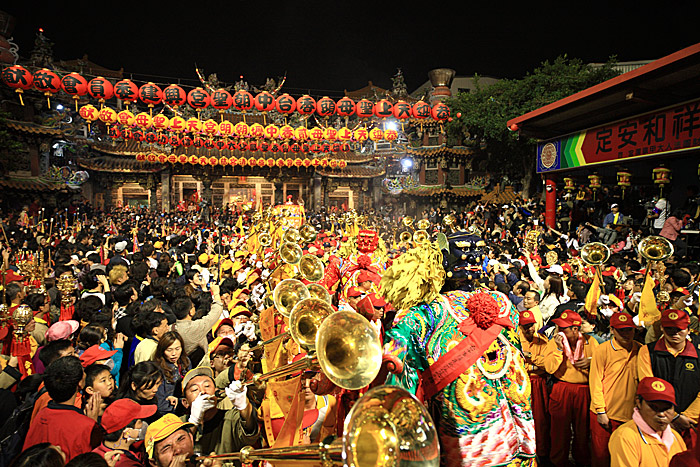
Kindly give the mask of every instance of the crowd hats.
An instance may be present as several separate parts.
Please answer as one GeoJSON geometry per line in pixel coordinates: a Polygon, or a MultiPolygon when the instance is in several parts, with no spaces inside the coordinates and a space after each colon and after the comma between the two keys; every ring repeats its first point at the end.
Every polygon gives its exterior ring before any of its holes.
{"type": "Polygon", "coordinates": [[[661,318],[661,327],[672,327],[677,328],[683,330],[687,329],[690,323],[690,318],[688,314],[682,310],[668,309],[663,311],[661,318]]]}
{"type": "Polygon", "coordinates": [[[77,331],[80,325],[79,321],[73,320],[65,320],[54,323],[46,332],[46,338],[48,342],[63,339],[69,339],[71,335],[77,331]]]}
{"type": "Polygon", "coordinates": [[[552,320],[553,323],[557,325],[561,328],[565,328],[573,326],[581,326],[582,322],[582,318],[577,312],[570,310],[566,310],[557,318],[552,320]]]}
{"type": "Polygon", "coordinates": [[[181,383],[183,392],[186,388],[189,382],[194,378],[198,376],[207,376],[214,380],[214,376],[213,371],[211,367],[196,367],[186,373],[181,383]]]}
{"type": "Polygon", "coordinates": [[[384,299],[380,297],[376,294],[375,293],[371,293],[370,295],[369,293],[369,298],[374,308],[382,308],[386,307],[387,303],[384,299]]]}
{"type": "Polygon", "coordinates": [[[149,425],[145,436],[145,440],[144,444],[149,458],[153,459],[155,448],[155,443],[165,439],[175,432],[181,429],[189,429],[195,426],[193,423],[184,422],[174,414],[166,414],[155,422],[149,425]]]}
{"type": "Polygon", "coordinates": [[[123,429],[134,420],[145,419],[153,415],[157,410],[157,405],[142,405],[128,398],[124,398],[115,401],[108,405],[103,414],[101,420],[101,424],[107,434],[113,433],[123,429]]]}
{"type": "Polygon", "coordinates": [[[535,317],[533,313],[527,310],[520,312],[519,325],[523,326],[536,323],[536,321],[535,317]]]}
{"type": "Polygon", "coordinates": [[[345,296],[353,298],[357,297],[361,297],[363,292],[356,287],[350,287],[347,292],[345,296]]]}
{"type": "Polygon", "coordinates": [[[116,352],[116,350],[109,351],[101,348],[99,345],[93,345],[83,352],[80,356],[80,360],[83,367],[85,368],[94,363],[111,358],[116,352]]]}
{"type": "Polygon", "coordinates": [[[636,328],[632,318],[629,314],[625,313],[614,313],[610,318],[610,327],[617,329],[636,328]]]}
{"type": "Polygon", "coordinates": [[[209,345],[209,350],[210,358],[213,358],[217,350],[222,346],[227,346],[232,349],[235,347],[233,341],[229,337],[217,338],[209,345]]]}
{"type": "Polygon", "coordinates": [[[234,326],[233,322],[231,318],[223,318],[216,324],[213,330],[213,334],[215,337],[219,330],[222,325],[227,325],[233,328],[234,326]]]}
{"type": "Polygon", "coordinates": [[[642,397],[646,402],[659,401],[664,401],[669,402],[675,405],[676,403],[675,391],[672,385],[668,382],[660,378],[654,377],[646,377],[640,380],[637,387],[637,395],[642,397]]]}

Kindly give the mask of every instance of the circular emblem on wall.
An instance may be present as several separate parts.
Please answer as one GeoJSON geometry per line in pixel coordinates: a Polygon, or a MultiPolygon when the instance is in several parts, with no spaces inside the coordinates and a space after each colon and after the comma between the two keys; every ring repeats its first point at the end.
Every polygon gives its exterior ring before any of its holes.
{"type": "Polygon", "coordinates": [[[665,391],[666,388],[663,382],[659,381],[654,381],[651,385],[652,389],[653,389],[656,391],[661,392],[665,391]]]}
{"type": "Polygon", "coordinates": [[[556,146],[552,143],[547,143],[542,149],[540,159],[543,167],[548,169],[552,167],[556,163],[557,157],[557,153],[556,146]]]}

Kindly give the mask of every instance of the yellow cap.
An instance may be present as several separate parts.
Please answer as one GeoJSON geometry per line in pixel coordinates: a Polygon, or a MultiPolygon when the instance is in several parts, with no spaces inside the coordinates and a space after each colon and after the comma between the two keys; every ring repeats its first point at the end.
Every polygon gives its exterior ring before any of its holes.
{"type": "Polygon", "coordinates": [[[199,255],[198,260],[200,263],[204,264],[209,260],[209,256],[205,253],[201,253],[203,254],[199,255]]]}
{"type": "Polygon", "coordinates": [[[161,241],[157,241],[154,243],[154,247],[155,249],[159,249],[163,247],[163,242],[161,241]]]}
{"type": "Polygon", "coordinates": [[[234,256],[237,257],[242,257],[247,255],[247,252],[244,250],[237,250],[234,256]]]}
{"type": "Polygon", "coordinates": [[[173,414],[167,414],[162,417],[148,426],[144,442],[148,456],[152,459],[155,451],[155,443],[164,439],[180,429],[188,429],[195,426],[191,423],[184,422],[175,415],[173,414]]]}
{"type": "Polygon", "coordinates": [[[227,271],[232,268],[234,264],[230,259],[227,259],[223,261],[222,265],[222,269],[223,271],[227,271]]]}

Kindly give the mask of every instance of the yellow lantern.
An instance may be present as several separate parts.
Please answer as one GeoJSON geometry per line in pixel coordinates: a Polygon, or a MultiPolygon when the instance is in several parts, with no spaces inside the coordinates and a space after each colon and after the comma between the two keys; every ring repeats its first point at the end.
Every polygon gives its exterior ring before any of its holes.
{"type": "Polygon", "coordinates": [[[631,185],[631,178],[632,174],[628,172],[624,171],[620,171],[618,172],[617,173],[617,180],[618,186],[625,188],[630,187],[631,185]]]}
{"type": "Polygon", "coordinates": [[[256,123],[250,126],[250,136],[254,138],[259,138],[263,137],[265,132],[265,128],[260,124],[256,123]]]}
{"type": "Polygon", "coordinates": [[[276,125],[272,124],[266,126],[264,130],[265,134],[266,137],[270,139],[275,139],[279,137],[280,133],[280,129],[276,125]]]}
{"type": "Polygon", "coordinates": [[[358,128],[354,133],[354,139],[359,142],[363,142],[367,140],[369,136],[368,132],[366,128],[358,128]]]}
{"type": "Polygon", "coordinates": [[[202,128],[205,133],[209,135],[213,135],[217,133],[219,130],[219,124],[215,121],[211,119],[209,119],[202,123],[202,128]]]}
{"type": "Polygon", "coordinates": [[[287,125],[285,125],[280,128],[280,132],[279,137],[282,139],[288,140],[294,138],[295,135],[294,130],[291,126],[287,125]]]}
{"type": "Polygon", "coordinates": [[[329,141],[333,141],[337,140],[338,136],[338,130],[332,127],[326,127],[324,131],[324,139],[328,140],[329,141]]]}
{"type": "Polygon", "coordinates": [[[575,189],[575,183],[574,179],[569,177],[568,177],[563,178],[563,179],[565,186],[564,185],[565,190],[570,191],[574,191],[575,189]]]}
{"type": "Polygon", "coordinates": [[[176,133],[180,133],[186,130],[187,122],[181,116],[175,116],[170,119],[169,126],[170,130],[176,133]]]}
{"type": "Polygon", "coordinates": [[[152,123],[154,128],[160,131],[168,129],[170,125],[170,119],[166,116],[162,114],[156,114],[152,119],[152,123]]]}
{"type": "Polygon", "coordinates": [[[128,126],[133,126],[133,125],[135,121],[135,117],[133,113],[128,110],[123,110],[117,114],[117,120],[121,125],[128,126]]]}
{"type": "Polygon", "coordinates": [[[666,184],[670,183],[671,179],[671,170],[667,168],[666,169],[663,165],[653,169],[653,179],[654,183],[660,187],[660,197],[663,193],[663,189],[666,184]]]}
{"type": "Polygon", "coordinates": [[[388,141],[392,142],[398,139],[398,132],[395,130],[390,130],[392,129],[384,131],[384,138],[388,141]]]}
{"type": "Polygon", "coordinates": [[[219,133],[220,131],[221,135],[227,137],[231,136],[234,132],[234,127],[233,123],[227,120],[225,120],[218,124],[219,128],[219,133]]]}
{"type": "Polygon", "coordinates": [[[346,127],[344,127],[339,130],[338,129],[337,138],[341,141],[349,141],[351,138],[352,140],[353,132],[346,127]]]}
{"type": "Polygon", "coordinates": [[[318,127],[314,127],[308,131],[311,139],[315,141],[319,141],[323,139],[324,135],[324,130],[318,127]]]}
{"type": "Polygon", "coordinates": [[[113,124],[117,122],[117,115],[116,111],[109,107],[103,107],[99,112],[99,117],[101,121],[107,125],[113,124]]]}
{"type": "Polygon", "coordinates": [[[383,131],[379,128],[374,128],[369,131],[369,138],[373,141],[380,141],[384,139],[384,135],[383,131]]]}
{"type": "Polygon", "coordinates": [[[190,133],[195,134],[200,133],[202,129],[202,122],[198,119],[193,117],[193,118],[188,119],[186,123],[186,131],[190,133]]]}
{"type": "Polygon", "coordinates": [[[295,131],[295,136],[297,140],[301,141],[305,141],[309,139],[309,135],[307,129],[303,127],[297,127],[295,131]]]}
{"type": "Polygon", "coordinates": [[[145,112],[144,112],[137,114],[135,118],[135,124],[139,127],[145,129],[149,129],[152,125],[152,118],[150,114],[145,112]]]}
{"type": "Polygon", "coordinates": [[[248,125],[244,122],[240,122],[234,126],[234,131],[237,137],[248,137],[250,134],[250,129],[248,125]]]}

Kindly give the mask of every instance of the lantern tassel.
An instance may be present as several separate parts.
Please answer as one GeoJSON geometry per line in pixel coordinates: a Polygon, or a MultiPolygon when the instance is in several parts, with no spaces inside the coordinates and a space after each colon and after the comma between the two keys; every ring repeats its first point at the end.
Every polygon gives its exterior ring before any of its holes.
{"type": "Polygon", "coordinates": [[[50,98],[47,92],[47,105],[50,110],[51,108],[50,98]]]}
{"type": "Polygon", "coordinates": [[[19,99],[22,106],[24,106],[24,104],[22,95],[23,91],[20,89],[18,89],[16,90],[19,96],[19,99]]]}

